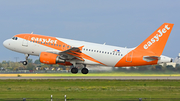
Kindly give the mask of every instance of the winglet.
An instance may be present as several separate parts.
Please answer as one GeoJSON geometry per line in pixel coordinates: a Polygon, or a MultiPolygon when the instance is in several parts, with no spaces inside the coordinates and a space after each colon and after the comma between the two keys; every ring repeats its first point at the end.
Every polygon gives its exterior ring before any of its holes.
{"type": "Polygon", "coordinates": [[[82,52],[82,49],[84,46],[85,45],[78,47],[82,52]]]}

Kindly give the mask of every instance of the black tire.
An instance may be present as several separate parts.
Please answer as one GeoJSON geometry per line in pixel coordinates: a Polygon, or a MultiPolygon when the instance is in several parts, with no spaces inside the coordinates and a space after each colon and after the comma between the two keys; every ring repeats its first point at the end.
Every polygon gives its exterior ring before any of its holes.
{"type": "Polygon", "coordinates": [[[81,70],[82,74],[88,74],[89,72],[90,71],[86,68],[84,68],[81,70]]]}
{"type": "Polygon", "coordinates": [[[23,61],[22,63],[23,65],[27,65],[28,64],[27,61],[23,61]]]}
{"type": "Polygon", "coordinates": [[[71,73],[76,74],[78,73],[78,68],[74,67],[71,69],[71,73]]]}

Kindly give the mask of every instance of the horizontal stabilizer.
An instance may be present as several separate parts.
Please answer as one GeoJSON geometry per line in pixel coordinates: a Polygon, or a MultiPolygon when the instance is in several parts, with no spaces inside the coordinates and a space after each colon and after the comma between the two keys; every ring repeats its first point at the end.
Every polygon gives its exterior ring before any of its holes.
{"type": "Polygon", "coordinates": [[[160,57],[158,56],[145,56],[144,55],[143,60],[149,62],[157,60],[160,60],[160,57]]]}

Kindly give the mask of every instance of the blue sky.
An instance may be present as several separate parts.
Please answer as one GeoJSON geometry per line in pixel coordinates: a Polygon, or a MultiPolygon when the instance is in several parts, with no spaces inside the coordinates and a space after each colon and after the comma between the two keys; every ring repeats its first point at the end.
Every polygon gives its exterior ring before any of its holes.
{"type": "MultiPolygon", "coordinates": [[[[169,56],[174,58],[180,53],[179,42],[180,35],[178,30],[180,29],[180,1],[178,0],[168,1],[170,0],[122,0],[0,0],[0,35],[1,33],[0,42],[0,61],[7,60],[15,61],[15,57],[19,57],[18,61],[24,60],[25,56],[22,54],[11,51],[3,47],[2,43],[5,40],[12,37],[16,34],[23,33],[29,33],[33,32],[36,34],[40,34],[45,35],[85,41],[98,43],[102,44],[106,42],[109,46],[110,45],[125,47],[134,47],[138,45],[142,42],[152,33],[165,22],[174,24],[174,26],[168,41],[164,50],[163,55],[169,56]]],[[[39,58],[37,57],[30,56],[30,58],[34,59],[34,60],[39,58]]]]}

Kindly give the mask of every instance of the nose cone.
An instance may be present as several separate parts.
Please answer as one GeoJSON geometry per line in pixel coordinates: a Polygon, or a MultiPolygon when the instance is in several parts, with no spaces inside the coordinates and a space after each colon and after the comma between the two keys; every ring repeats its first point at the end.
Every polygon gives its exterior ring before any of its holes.
{"type": "Polygon", "coordinates": [[[9,38],[7,41],[6,39],[3,43],[4,47],[8,48],[9,45],[10,47],[9,38]]]}

